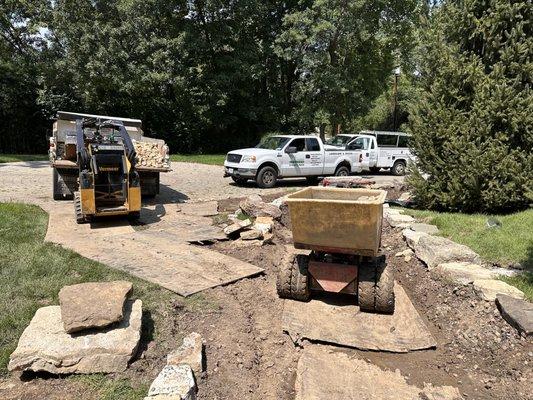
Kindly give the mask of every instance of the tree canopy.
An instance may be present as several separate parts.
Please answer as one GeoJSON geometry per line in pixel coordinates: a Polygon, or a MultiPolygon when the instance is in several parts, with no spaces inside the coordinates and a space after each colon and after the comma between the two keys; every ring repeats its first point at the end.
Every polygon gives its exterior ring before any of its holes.
{"type": "Polygon", "coordinates": [[[418,100],[413,102],[410,115],[410,130],[413,135],[414,151],[418,157],[417,167],[411,179],[419,203],[424,207],[462,211],[509,211],[527,207],[533,199],[533,94],[531,90],[533,71],[532,55],[533,47],[532,25],[533,7],[531,1],[505,0],[469,0],[465,1],[446,1],[426,23],[422,29],[420,73],[420,89],[418,100]]]}
{"type": "Polygon", "coordinates": [[[416,0],[383,1],[357,0],[290,0],[285,2],[249,0],[228,1],[218,0],[9,0],[0,5],[0,151],[25,152],[43,150],[55,111],[60,109],[141,118],[147,134],[165,138],[174,152],[198,152],[221,151],[237,146],[253,144],[264,133],[270,131],[309,132],[316,126],[337,126],[367,112],[373,99],[390,87],[389,77],[408,39],[415,18],[416,0]]]}

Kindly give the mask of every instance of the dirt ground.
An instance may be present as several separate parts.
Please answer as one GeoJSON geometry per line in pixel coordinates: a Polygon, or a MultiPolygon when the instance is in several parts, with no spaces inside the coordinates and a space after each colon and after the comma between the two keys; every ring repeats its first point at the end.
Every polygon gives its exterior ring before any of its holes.
{"type": "MultiPolygon", "coordinates": [[[[278,223],[275,228],[274,243],[261,246],[251,244],[243,248],[230,241],[214,243],[210,248],[264,268],[265,274],[208,290],[190,300],[185,300],[175,295],[157,310],[157,315],[144,315],[144,321],[149,327],[143,338],[139,354],[125,373],[109,375],[114,380],[127,378],[134,383],[149,384],[165,364],[166,354],[180,345],[182,337],[193,331],[200,333],[205,340],[206,370],[198,381],[198,399],[220,400],[231,399],[293,399],[297,362],[301,351],[281,329],[282,302],[276,294],[275,285],[277,268],[284,253],[284,245],[290,243],[290,231],[278,223]]],[[[343,348],[338,349],[349,354],[354,353],[384,369],[400,371],[410,383],[422,387],[424,383],[456,386],[466,399],[529,399],[533,390],[533,341],[522,337],[502,319],[494,304],[479,300],[469,287],[460,287],[429,274],[426,267],[415,258],[408,263],[393,254],[407,248],[399,230],[394,230],[384,223],[383,244],[389,262],[394,268],[397,281],[402,285],[438,343],[437,349],[403,354],[366,352],[343,348]]],[[[98,398],[80,379],[39,376],[25,377],[23,381],[14,376],[0,382],[0,397],[27,399],[98,398]]],[[[219,202],[219,211],[232,211],[236,209],[241,192],[235,198],[219,202]]],[[[268,193],[270,199],[282,194],[279,189],[268,193]]],[[[281,221],[288,223],[285,215],[281,221]]],[[[394,199],[397,193],[390,193],[394,199]]]]}

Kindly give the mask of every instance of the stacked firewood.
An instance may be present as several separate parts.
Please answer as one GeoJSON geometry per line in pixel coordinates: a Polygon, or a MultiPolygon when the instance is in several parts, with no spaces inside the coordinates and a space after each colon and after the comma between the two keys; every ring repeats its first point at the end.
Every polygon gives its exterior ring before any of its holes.
{"type": "Polygon", "coordinates": [[[168,148],[165,144],[135,141],[133,141],[136,153],[136,162],[138,166],[141,166],[153,168],[170,168],[170,163],[168,155],[168,148]]]}

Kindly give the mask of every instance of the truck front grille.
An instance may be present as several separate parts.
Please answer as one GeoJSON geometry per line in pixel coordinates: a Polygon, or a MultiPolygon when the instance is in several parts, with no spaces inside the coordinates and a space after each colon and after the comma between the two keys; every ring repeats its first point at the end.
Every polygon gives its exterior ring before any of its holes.
{"type": "Polygon", "coordinates": [[[236,154],[227,154],[227,159],[225,159],[229,162],[235,163],[239,163],[241,161],[242,157],[242,155],[236,154]]]}

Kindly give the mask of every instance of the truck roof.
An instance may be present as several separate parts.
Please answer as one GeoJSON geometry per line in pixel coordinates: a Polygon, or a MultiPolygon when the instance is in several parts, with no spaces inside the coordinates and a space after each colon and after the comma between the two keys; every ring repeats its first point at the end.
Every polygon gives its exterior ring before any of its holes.
{"type": "Polygon", "coordinates": [[[318,135],[310,134],[308,135],[272,135],[276,137],[293,138],[307,138],[312,137],[316,138],[320,137],[318,135]]]}
{"type": "Polygon", "coordinates": [[[141,128],[143,122],[139,119],[136,119],[98,115],[79,113],[64,111],[58,111],[56,115],[58,120],[68,120],[72,121],[83,118],[96,118],[108,120],[116,120],[122,122],[126,126],[131,126],[141,128]]]}
{"type": "Polygon", "coordinates": [[[378,131],[368,130],[364,130],[359,133],[360,134],[366,135],[370,135],[374,136],[378,134],[383,135],[389,135],[408,136],[412,136],[409,134],[404,132],[390,131],[378,131]]]}

